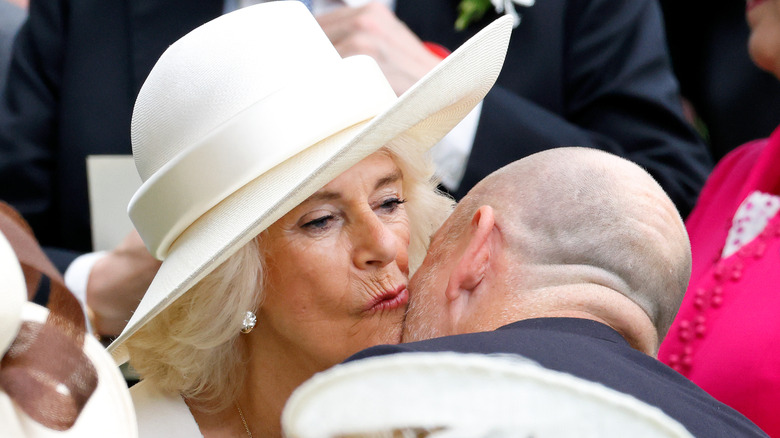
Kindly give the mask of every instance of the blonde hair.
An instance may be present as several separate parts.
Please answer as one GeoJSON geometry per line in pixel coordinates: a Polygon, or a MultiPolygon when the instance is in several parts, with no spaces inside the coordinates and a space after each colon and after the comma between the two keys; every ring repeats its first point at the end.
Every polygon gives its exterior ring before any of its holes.
{"type": "MultiPolygon", "coordinates": [[[[239,339],[242,320],[246,311],[257,309],[263,300],[265,262],[260,245],[264,232],[241,248],[173,303],[137,331],[126,343],[134,369],[145,379],[163,391],[179,393],[206,411],[217,412],[230,406],[237,397],[245,379],[246,367],[242,366],[248,357],[245,344],[239,339]]],[[[454,201],[440,192],[433,176],[433,164],[421,154],[409,153],[417,149],[401,136],[381,149],[388,152],[402,172],[405,207],[409,218],[411,235],[409,251],[410,269],[416,269],[425,256],[430,237],[452,211],[454,201]]]]}

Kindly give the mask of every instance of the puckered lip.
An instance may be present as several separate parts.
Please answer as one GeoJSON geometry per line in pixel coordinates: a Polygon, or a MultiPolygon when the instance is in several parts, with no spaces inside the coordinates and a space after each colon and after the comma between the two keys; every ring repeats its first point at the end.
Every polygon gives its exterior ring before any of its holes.
{"type": "Polygon", "coordinates": [[[747,13],[754,8],[765,1],[767,0],[747,0],[746,3],[746,13],[747,13]]]}
{"type": "Polygon", "coordinates": [[[372,313],[403,308],[407,305],[409,298],[409,293],[406,285],[401,285],[392,290],[388,290],[370,301],[365,308],[365,312],[372,313]]]}

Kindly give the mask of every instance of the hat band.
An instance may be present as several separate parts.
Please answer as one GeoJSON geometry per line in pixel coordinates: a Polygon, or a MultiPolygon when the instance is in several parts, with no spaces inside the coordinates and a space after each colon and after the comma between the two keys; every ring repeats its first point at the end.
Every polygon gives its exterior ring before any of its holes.
{"type": "Polygon", "coordinates": [[[131,199],[128,210],[131,220],[152,254],[161,260],[166,257],[172,244],[181,233],[204,213],[243,186],[279,164],[320,141],[353,125],[372,118],[393,104],[397,97],[374,60],[366,56],[357,56],[343,59],[332,69],[317,72],[305,82],[286,87],[266,97],[240,113],[211,133],[198,144],[188,148],[166,164],[146,181],[131,199]]]}

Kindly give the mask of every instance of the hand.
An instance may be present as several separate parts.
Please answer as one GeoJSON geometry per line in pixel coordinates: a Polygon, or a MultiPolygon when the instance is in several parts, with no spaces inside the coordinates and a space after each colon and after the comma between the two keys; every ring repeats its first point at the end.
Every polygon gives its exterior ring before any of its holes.
{"type": "Polygon", "coordinates": [[[93,330],[102,335],[109,336],[116,336],[121,332],[149,286],[161,263],[151,255],[145,246],[139,234],[134,230],[114,249],[95,263],[91,270],[87,286],[87,305],[94,314],[93,322],[93,330]]]}
{"type": "Polygon", "coordinates": [[[429,51],[420,39],[384,5],[377,3],[370,3],[364,6],[356,8],[342,7],[330,13],[318,16],[317,20],[336,49],[342,57],[361,54],[373,57],[378,63],[397,95],[402,94],[440,62],[440,58],[429,51]]]}

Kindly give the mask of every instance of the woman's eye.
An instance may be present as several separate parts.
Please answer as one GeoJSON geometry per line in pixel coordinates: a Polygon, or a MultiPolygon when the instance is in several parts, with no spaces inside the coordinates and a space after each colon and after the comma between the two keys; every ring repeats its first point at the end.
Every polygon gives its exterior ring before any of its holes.
{"type": "Polygon", "coordinates": [[[396,210],[400,205],[405,203],[406,201],[402,199],[398,198],[391,198],[386,200],[379,207],[383,209],[383,210],[391,212],[396,210]]]}
{"type": "Polygon", "coordinates": [[[302,225],[302,228],[309,229],[322,229],[326,228],[334,217],[333,215],[326,215],[310,221],[302,225]]]}

